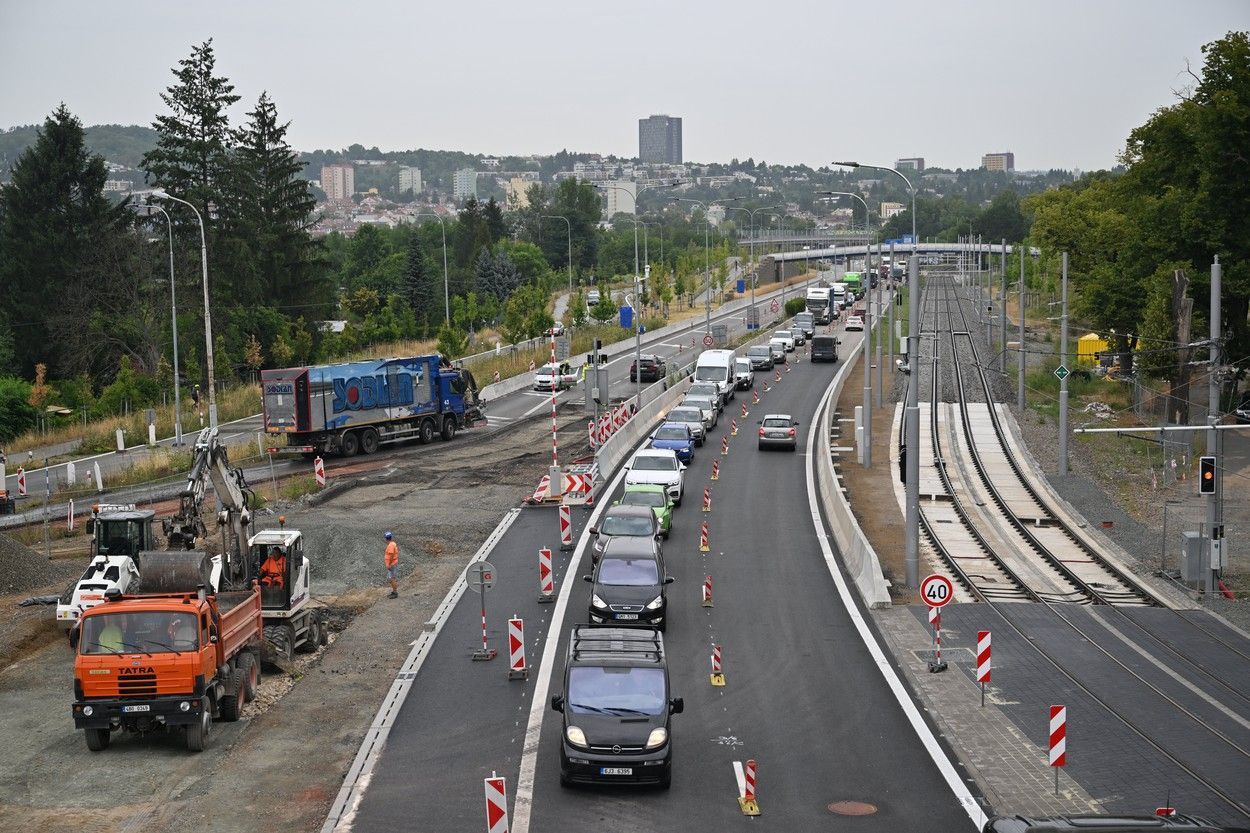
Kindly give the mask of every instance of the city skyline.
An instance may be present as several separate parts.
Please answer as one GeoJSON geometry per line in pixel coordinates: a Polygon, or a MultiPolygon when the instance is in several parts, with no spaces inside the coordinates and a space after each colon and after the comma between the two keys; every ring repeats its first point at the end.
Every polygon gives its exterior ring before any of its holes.
{"type": "MultiPolygon", "coordinates": [[[[676,42],[627,73],[602,60],[601,39],[576,37],[580,6],[561,0],[520,8],[499,7],[468,62],[439,38],[431,38],[416,57],[405,47],[409,7],[383,0],[362,4],[359,22],[393,21],[371,31],[371,51],[386,71],[362,75],[359,66],[313,50],[275,50],[274,31],[285,33],[281,44],[315,40],[333,5],[312,0],[295,17],[278,8],[226,0],[214,15],[150,2],[105,7],[51,0],[40,5],[14,4],[0,14],[0,72],[24,81],[0,88],[0,122],[10,125],[39,123],[62,101],[86,124],[148,124],[165,109],[159,97],[194,44],[213,38],[219,74],[229,78],[242,98],[230,114],[237,125],[263,89],[274,99],[295,148],[343,148],[355,142],[386,149],[427,148],[510,155],[552,154],[564,149],[634,158],[638,120],[652,113],[673,112],[688,121],[682,157],[696,161],[743,159],[820,167],[839,157],[880,164],[921,153],[936,166],[975,168],[986,151],[1010,147],[1025,169],[1111,167],[1129,132],[1191,83],[1185,66],[1201,67],[1201,46],[1247,24],[1244,4],[1234,0],[1207,0],[1182,6],[1161,0],[1091,4],[1063,0],[1041,7],[1003,8],[986,0],[966,0],[959,13],[917,0],[895,0],[884,12],[790,0],[774,9],[777,21],[802,21],[801,32],[884,32],[833,50],[788,50],[744,73],[741,58],[724,46],[742,37],[741,21],[758,10],[734,1],[711,16],[702,8],[644,3],[638,13],[597,9],[596,22],[623,42],[648,36],[648,15],[667,15],[670,32],[695,27],[707,36],[676,42]],[[463,90],[497,86],[503,79],[526,94],[469,100],[463,90]],[[455,82],[432,84],[421,66],[455,65],[455,82]],[[515,42],[554,43],[519,60],[503,46],[515,42]],[[143,49],[117,49],[117,36],[143,31],[143,49]],[[413,106],[396,110],[393,101],[412,96],[413,106]],[[846,130],[849,121],[882,128],[846,130]],[[864,61],[865,49],[881,59],[864,61]]],[[[455,31],[471,22],[470,10],[451,5],[420,10],[428,31],[455,31]]]]}

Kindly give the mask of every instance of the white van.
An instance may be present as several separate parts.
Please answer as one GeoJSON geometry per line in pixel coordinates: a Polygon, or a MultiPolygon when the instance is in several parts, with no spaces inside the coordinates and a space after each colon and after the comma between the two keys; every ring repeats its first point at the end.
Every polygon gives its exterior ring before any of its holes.
{"type": "Polygon", "coordinates": [[[720,392],[722,402],[726,402],[735,396],[734,375],[734,351],[726,349],[711,349],[703,352],[699,357],[696,363],[694,377],[695,381],[710,382],[715,382],[720,392]]]}

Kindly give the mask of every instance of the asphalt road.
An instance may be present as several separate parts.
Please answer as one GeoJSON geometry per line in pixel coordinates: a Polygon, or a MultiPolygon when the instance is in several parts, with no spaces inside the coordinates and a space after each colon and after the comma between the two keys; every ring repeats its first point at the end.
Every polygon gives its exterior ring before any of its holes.
{"type": "MultiPolygon", "coordinates": [[[[741,392],[725,413],[739,415],[740,431],[723,458],[716,440],[699,451],[687,472],[687,500],[677,512],[672,537],[665,544],[667,567],[677,582],[669,587],[670,624],[666,639],[674,696],[685,697],[685,713],[674,717],[674,782],[668,792],[615,788],[566,790],[558,785],[559,717],[545,703],[559,689],[569,624],[585,621],[590,589],[577,577],[588,570],[584,549],[555,559],[557,586],[572,571],[567,607],[537,604],[536,550],[557,541],[556,515],[549,509],[525,509],[490,556],[500,581],[487,595],[489,637],[502,656],[491,662],[470,661],[481,639],[478,597],[469,592],[454,609],[416,679],[361,799],[342,828],[371,833],[405,828],[417,821],[428,829],[476,829],[484,824],[482,780],[494,771],[506,777],[514,832],[599,829],[721,831],[748,821],[739,812],[733,761],[757,760],[760,825],[773,830],[810,830],[838,823],[826,806],[837,801],[869,802],[877,812],[854,823],[871,830],[972,830],[971,823],[910,726],[843,607],[821,551],[807,502],[805,444],[813,413],[837,366],[801,362],[765,393],[746,420],[740,419],[741,392]],[[754,420],[773,412],[789,412],[802,423],[796,453],[757,451],[754,420]],[[514,613],[525,618],[529,680],[509,682],[506,677],[505,619],[514,613]],[[728,686],[714,689],[708,679],[710,645],[722,644],[728,686]],[[532,803],[517,810],[517,783],[522,770],[533,771],[532,803]],[[715,608],[699,605],[703,575],[713,575],[715,608]],[[699,524],[709,519],[712,553],[698,552],[699,524]],[[557,617],[551,666],[540,666],[545,641],[557,617]],[[711,484],[713,512],[700,513],[699,495],[711,484]],[[721,460],[720,480],[708,483],[712,459],[721,460]]],[[[574,511],[575,535],[588,523],[588,510],[574,511]]],[[[725,418],[715,437],[730,430],[725,418]]]]}

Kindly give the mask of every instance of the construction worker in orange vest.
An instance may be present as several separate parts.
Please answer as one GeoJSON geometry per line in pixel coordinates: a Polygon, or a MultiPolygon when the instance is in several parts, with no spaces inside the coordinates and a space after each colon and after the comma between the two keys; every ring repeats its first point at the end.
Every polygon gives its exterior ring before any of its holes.
{"type": "Polygon", "coordinates": [[[388,580],[391,587],[391,592],[388,597],[392,599],[398,598],[397,572],[399,557],[399,549],[397,544],[393,539],[393,532],[387,531],[384,536],[387,542],[385,552],[385,562],[388,580]]]}

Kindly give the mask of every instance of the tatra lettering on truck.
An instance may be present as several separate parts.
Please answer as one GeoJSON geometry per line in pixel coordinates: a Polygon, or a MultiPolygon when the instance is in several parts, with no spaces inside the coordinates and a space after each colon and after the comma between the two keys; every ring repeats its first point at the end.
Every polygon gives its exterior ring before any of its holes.
{"type": "Polygon", "coordinates": [[[410,374],[405,373],[392,376],[389,380],[385,375],[333,379],[334,396],[333,405],[333,412],[337,414],[347,410],[355,410],[412,405],[415,401],[413,380],[410,374]]]}

